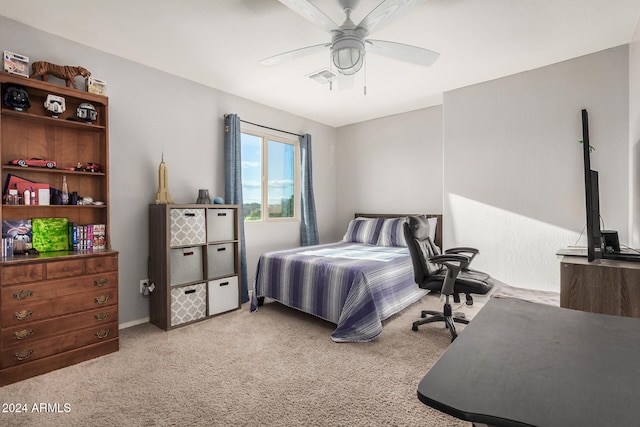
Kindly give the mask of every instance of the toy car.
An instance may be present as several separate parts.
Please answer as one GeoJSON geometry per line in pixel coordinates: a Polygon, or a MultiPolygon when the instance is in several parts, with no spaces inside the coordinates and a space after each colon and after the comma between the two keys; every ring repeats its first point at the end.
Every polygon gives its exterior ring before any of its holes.
{"type": "Polygon", "coordinates": [[[29,159],[21,159],[11,160],[10,164],[18,165],[23,167],[27,167],[31,166],[36,167],[45,167],[51,169],[56,168],[57,164],[54,160],[50,160],[37,158],[33,158],[29,159]]]}
{"type": "Polygon", "coordinates": [[[101,167],[99,164],[91,162],[88,162],[86,165],[85,170],[88,172],[101,172],[101,167]]]}

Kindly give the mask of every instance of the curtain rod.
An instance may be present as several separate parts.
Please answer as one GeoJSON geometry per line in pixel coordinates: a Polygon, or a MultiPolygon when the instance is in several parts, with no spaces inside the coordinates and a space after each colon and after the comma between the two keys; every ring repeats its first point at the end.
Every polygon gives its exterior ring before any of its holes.
{"type": "Polygon", "coordinates": [[[263,128],[280,132],[296,136],[300,137],[304,136],[299,134],[282,130],[266,126],[254,123],[247,121],[241,119],[240,122],[249,124],[263,128]]]}

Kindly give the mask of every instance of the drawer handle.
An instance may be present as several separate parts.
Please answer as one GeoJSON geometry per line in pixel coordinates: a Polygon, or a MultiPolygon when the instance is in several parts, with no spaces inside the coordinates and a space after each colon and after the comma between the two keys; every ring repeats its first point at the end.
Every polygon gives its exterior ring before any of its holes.
{"type": "Polygon", "coordinates": [[[13,297],[14,299],[23,300],[33,295],[31,290],[22,290],[19,292],[17,292],[13,294],[13,297]]]}
{"type": "Polygon", "coordinates": [[[220,287],[229,285],[231,283],[229,282],[223,282],[219,284],[220,287]]]}
{"type": "Polygon", "coordinates": [[[97,314],[94,316],[96,320],[101,321],[105,320],[105,319],[109,318],[110,314],[109,312],[104,312],[97,314]]]}
{"type": "Polygon", "coordinates": [[[102,339],[106,338],[110,334],[110,330],[108,329],[104,329],[102,330],[97,332],[94,334],[98,337],[96,338],[102,339]]]}
{"type": "Polygon", "coordinates": [[[194,255],[194,252],[192,251],[188,252],[183,252],[183,256],[190,256],[194,255]]]}
{"type": "Polygon", "coordinates": [[[99,304],[103,304],[107,302],[110,298],[108,295],[102,295],[104,296],[97,297],[95,298],[95,302],[99,304]]]}
{"type": "Polygon", "coordinates": [[[219,251],[224,251],[227,249],[224,247],[220,248],[217,249],[217,251],[221,252],[219,251]]]}
{"type": "Polygon", "coordinates": [[[31,310],[22,310],[22,311],[14,313],[13,317],[19,321],[24,320],[30,317],[33,313],[31,310]]]}
{"type": "Polygon", "coordinates": [[[216,216],[225,216],[228,214],[224,212],[220,212],[216,214],[218,215],[216,216]]]}
{"type": "Polygon", "coordinates": [[[186,290],[184,293],[185,295],[194,293],[197,291],[194,289],[190,289],[192,290],[186,290]]]}
{"type": "Polygon", "coordinates": [[[33,335],[33,330],[30,330],[25,329],[18,331],[14,332],[14,337],[18,340],[22,340],[27,338],[33,335]]]}
{"type": "Polygon", "coordinates": [[[101,278],[103,279],[98,279],[94,280],[94,285],[101,287],[110,283],[110,280],[107,278],[101,278]]]}
{"type": "Polygon", "coordinates": [[[33,350],[25,350],[21,352],[15,354],[16,359],[20,361],[25,360],[29,358],[33,352],[33,350]]]}
{"type": "Polygon", "coordinates": [[[195,217],[195,213],[192,213],[188,212],[183,215],[186,217],[195,217]]]}

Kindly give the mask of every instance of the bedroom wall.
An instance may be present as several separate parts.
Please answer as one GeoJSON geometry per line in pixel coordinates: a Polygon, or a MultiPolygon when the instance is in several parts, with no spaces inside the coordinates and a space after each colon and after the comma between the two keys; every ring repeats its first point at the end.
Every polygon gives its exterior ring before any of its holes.
{"type": "Polygon", "coordinates": [[[442,105],[337,128],[336,168],[337,222],[336,239],[341,239],[350,220],[356,212],[391,213],[442,213],[442,105]]]}
{"type": "Polygon", "coordinates": [[[640,19],[636,26],[635,31],[630,44],[629,61],[629,130],[630,136],[629,140],[630,166],[630,179],[629,196],[631,201],[630,212],[630,245],[635,248],[640,248],[640,19]]]}
{"type": "MultiPolygon", "coordinates": [[[[0,16],[0,50],[9,50],[29,56],[31,61],[42,60],[63,65],[81,65],[93,72],[94,76],[106,80],[110,106],[110,137],[111,239],[112,247],[120,252],[119,263],[120,323],[126,325],[148,320],[148,301],[139,294],[139,280],[147,277],[148,239],[148,204],[154,201],[157,188],[157,169],[163,153],[169,174],[169,189],[175,203],[193,203],[199,188],[208,188],[211,195],[224,195],[223,166],[223,113],[236,113],[246,120],[297,133],[309,133],[313,135],[314,181],[320,239],[324,242],[334,239],[335,221],[335,150],[336,132],[334,128],[215,90],[35,29],[0,16]]],[[[247,252],[250,284],[258,254],[267,250],[299,245],[299,222],[276,224],[254,224],[246,228],[247,252]]]]}
{"type": "Polygon", "coordinates": [[[445,246],[466,245],[479,247],[482,253],[474,262],[477,268],[485,270],[506,283],[522,287],[559,291],[560,258],[554,255],[559,248],[577,243],[585,246],[586,238],[577,239],[585,223],[584,187],[581,152],[581,108],[589,111],[591,145],[597,149],[592,155],[592,167],[600,172],[600,192],[601,214],[607,228],[618,230],[622,243],[629,243],[629,46],[625,45],[542,68],[444,93],[444,214],[447,221],[444,228],[445,246]]]}

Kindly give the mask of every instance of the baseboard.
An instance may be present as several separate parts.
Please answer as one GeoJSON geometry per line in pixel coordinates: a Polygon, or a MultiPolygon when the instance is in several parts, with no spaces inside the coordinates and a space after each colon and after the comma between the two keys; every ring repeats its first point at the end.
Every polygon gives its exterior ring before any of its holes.
{"type": "Polygon", "coordinates": [[[120,330],[135,326],[140,324],[147,323],[151,320],[148,316],[144,318],[124,323],[119,324],[119,330],[120,330]]]}

